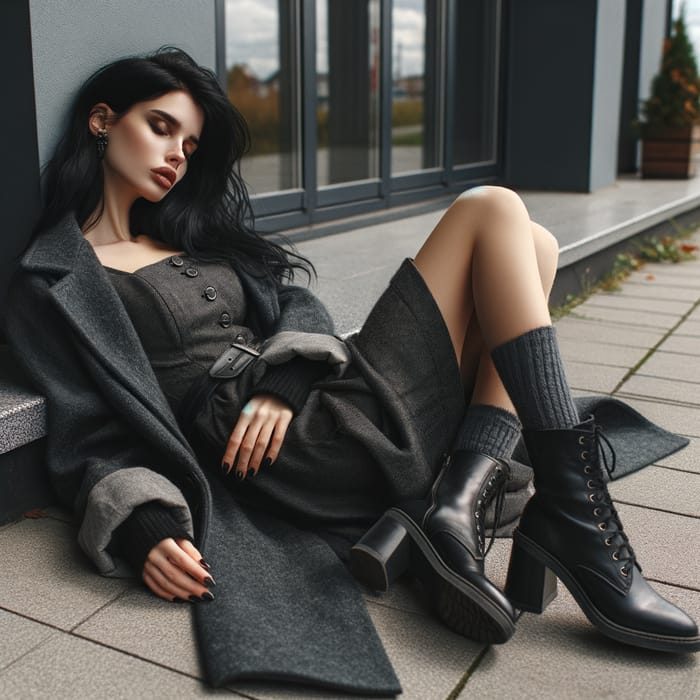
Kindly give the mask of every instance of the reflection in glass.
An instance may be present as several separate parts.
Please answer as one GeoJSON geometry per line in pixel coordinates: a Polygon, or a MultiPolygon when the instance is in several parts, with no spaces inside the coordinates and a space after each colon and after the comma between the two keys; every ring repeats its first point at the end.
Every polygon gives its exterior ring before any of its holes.
{"type": "Polygon", "coordinates": [[[380,0],[316,0],[316,13],[317,49],[316,53],[317,91],[317,136],[318,140],[317,173],[319,186],[379,177],[380,0]]]}
{"type": "Polygon", "coordinates": [[[454,165],[496,160],[496,152],[499,36],[500,32],[500,0],[471,0],[456,3],[456,34],[457,38],[455,72],[455,112],[453,136],[454,165]]]}
{"type": "Polygon", "coordinates": [[[391,173],[396,174],[440,166],[441,138],[441,119],[437,109],[439,81],[438,74],[439,53],[438,48],[439,3],[435,0],[394,0],[392,10],[392,90],[391,173]]]}
{"type": "Polygon", "coordinates": [[[242,161],[242,174],[252,194],[257,194],[300,187],[300,109],[298,91],[299,80],[298,17],[298,0],[225,0],[226,74],[227,93],[233,104],[242,112],[248,123],[252,140],[251,152],[242,161]]]}

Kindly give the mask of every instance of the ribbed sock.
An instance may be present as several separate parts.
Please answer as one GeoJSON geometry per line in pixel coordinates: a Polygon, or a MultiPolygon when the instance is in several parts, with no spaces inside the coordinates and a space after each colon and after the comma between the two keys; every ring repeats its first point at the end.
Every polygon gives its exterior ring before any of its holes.
{"type": "Polygon", "coordinates": [[[567,429],[580,422],[568,385],[556,338],[556,330],[551,325],[532,330],[499,346],[491,352],[494,364],[524,427],[532,430],[567,429]]]}
{"type": "Polygon", "coordinates": [[[520,423],[517,417],[504,409],[489,405],[473,405],[468,408],[454,444],[454,449],[463,449],[487,455],[491,457],[506,460],[510,458],[520,436],[520,423]]]}

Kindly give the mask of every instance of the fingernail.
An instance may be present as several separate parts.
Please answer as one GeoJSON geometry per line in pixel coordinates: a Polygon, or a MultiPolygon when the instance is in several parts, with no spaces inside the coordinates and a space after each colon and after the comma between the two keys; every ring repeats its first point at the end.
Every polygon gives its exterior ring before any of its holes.
{"type": "Polygon", "coordinates": [[[208,577],[204,579],[204,585],[208,588],[215,587],[216,585],[215,581],[210,577],[208,577]]]}
{"type": "Polygon", "coordinates": [[[263,460],[262,466],[267,468],[271,466],[272,462],[271,458],[267,457],[263,460]]]}
{"type": "Polygon", "coordinates": [[[200,560],[200,564],[204,567],[208,569],[212,568],[211,567],[209,563],[207,563],[203,558],[201,559],[200,560]]]}
{"type": "Polygon", "coordinates": [[[254,477],[255,475],[255,471],[253,468],[249,468],[247,472],[247,475],[250,477],[254,477]]]}
{"type": "Polygon", "coordinates": [[[229,464],[225,462],[223,464],[222,462],[221,468],[222,472],[226,473],[231,470],[229,469],[231,468],[229,464]]]}
{"type": "Polygon", "coordinates": [[[194,594],[190,594],[192,595],[189,595],[189,600],[193,602],[198,602],[201,600],[200,597],[194,594]]]}
{"type": "Polygon", "coordinates": [[[185,601],[177,596],[172,599],[172,602],[177,603],[184,603],[185,601]]]}
{"type": "Polygon", "coordinates": [[[237,479],[242,480],[243,480],[244,476],[242,472],[238,471],[237,470],[236,475],[237,479]]]}
{"type": "Polygon", "coordinates": [[[203,594],[202,593],[201,600],[204,601],[209,601],[214,600],[214,595],[210,592],[208,591],[203,594]]]}

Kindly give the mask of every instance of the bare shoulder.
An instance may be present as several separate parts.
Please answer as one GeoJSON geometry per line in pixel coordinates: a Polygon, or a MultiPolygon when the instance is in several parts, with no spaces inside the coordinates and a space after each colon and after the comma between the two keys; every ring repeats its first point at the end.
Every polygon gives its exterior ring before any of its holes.
{"type": "Polygon", "coordinates": [[[122,241],[101,245],[93,245],[93,249],[103,266],[128,272],[133,272],[141,268],[182,252],[171,248],[161,242],[144,235],[140,235],[129,241],[122,241]]]}

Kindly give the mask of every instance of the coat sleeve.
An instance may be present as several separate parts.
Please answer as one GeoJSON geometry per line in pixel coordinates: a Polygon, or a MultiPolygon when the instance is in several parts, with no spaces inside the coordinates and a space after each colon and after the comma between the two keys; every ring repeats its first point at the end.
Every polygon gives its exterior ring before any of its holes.
{"type": "Polygon", "coordinates": [[[84,552],[104,575],[121,575],[108,550],[112,534],[137,506],[153,500],[169,508],[178,523],[192,536],[193,530],[191,514],[186,500],[175,484],[149,466],[157,463],[157,458],[145,443],[119,417],[86,367],[79,342],[71,328],[54,308],[47,280],[37,275],[16,275],[9,290],[6,329],[9,344],[34,385],[47,399],[48,432],[46,457],[49,477],[60,503],[72,511],[80,526],[78,541],[84,552]]]}

